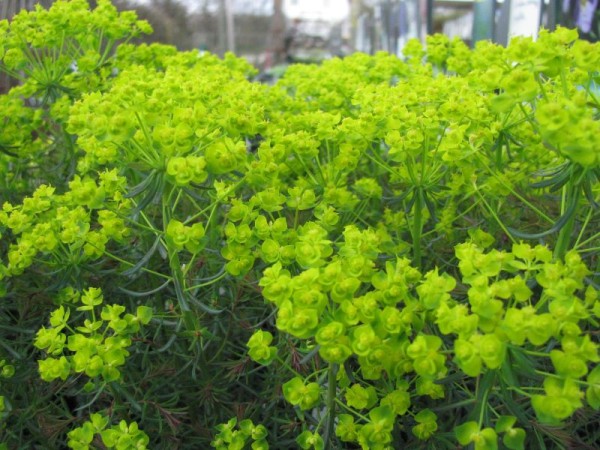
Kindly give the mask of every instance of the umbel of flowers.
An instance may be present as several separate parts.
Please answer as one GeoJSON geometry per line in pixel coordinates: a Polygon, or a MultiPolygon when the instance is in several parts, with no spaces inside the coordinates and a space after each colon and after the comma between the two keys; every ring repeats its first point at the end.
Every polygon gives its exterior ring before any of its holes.
{"type": "Polygon", "coordinates": [[[58,1],[48,11],[40,7],[0,23],[0,68],[22,82],[0,98],[0,168],[3,203],[0,212],[0,340],[0,422],[6,447],[52,445],[79,449],[208,448],[443,448],[508,449],[594,447],[593,427],[600,404],[598,265],[600,178],[600,47],[578,39],[574,30],[541,31],[538,41],[515,37],[506,48],[482,41],[472,49],[438,34],[406,45],[403,58],[381,53],[293,66],[273,87],[251,82],[256,71],[242,59],[132,43],[149,25],[101,0],[93,10],[85,0],[58,1]]]}

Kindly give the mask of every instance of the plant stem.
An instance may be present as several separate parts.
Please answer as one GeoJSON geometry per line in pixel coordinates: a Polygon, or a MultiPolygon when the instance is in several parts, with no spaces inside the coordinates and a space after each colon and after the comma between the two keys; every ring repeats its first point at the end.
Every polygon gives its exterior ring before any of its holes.
{"type": "MultiPolygon", "coordinates": [[[[572,234],[578,207],[575,204],[575,209],[565,224],[560,230],[558,236],[554,251],[554,259],[563,259],[570,245],[572,237],[572,234]]],[[[577,187],[573,181],[573,179],[570,179],[563,189],[562,207],[560,212],[564,213],[568,208],[568,205],[572,202],[578,202],[577,187]]]]}
{"type": "Polygon", "coordinates": [[[361,414],[348,406],[340,400],[336,398],[334,403],[336,403],[350,413],[355,416],[358,417],[367,423],[371,421],[370,420],[369,418],[361,414]]]}
{"type": "Polygon", "coordinates": [[[338,366],[337,364],[331,364],[328,369],[328,387],[326,404],[327,410],[327,418],[324,438],[325,448],[327,450],[331,448],[331,440],[334,432],[335,412],[336,407],[335,404],[337,388],[336,378],[337,374],[338,366]]]}
{"type": "MultiPolygon", "coordinates": [[[[193,337],[199,330],[198,323],[189,303],[189,299],[186,292],[186,285],[181,263],[177,249],[167,246],[168,259],[177,301],[178,301],[185,330],[191,333],[192,343],[195,343],[197,350],[201,350],[199,344],[193,337]]],[[[172,210],[169,204],[170,192],[163,192],[162,199],[163,223],[163,228],[165,235],[168,224],[172,216],[172,210]]]]}
{"type": "Polygon", "coordinates": [[[466,406],[470,405],[477,402],[477,398],[472,398],[450,404],[434,408],[430,408],[435,412],[439,412],[458,409],[459,407],[466,406]]]}
{"type": "Polygon", "coordinates": [[[413,257],[413,264],[417,269],[421,269],[421,237],[423,225],[422,220],[423,198],[421,188],[418,188],[415,194],[416,196],[414,204],[414,212],[412,233],[413,257]]]}
{"type": "Polygon", "coordinates": [[[504,224],[497,214],[495,209],[491,207],[491,205],[486,201],[484,197],[479,190],[478,186],[473,182],[473,186],[477,194],[480,198],[486,208],[502,229],[507,237],[514,243],[516,242],[515,239],[504,224]]]}
{"type": "Polygon", "coordinates": [[[488,371],[479,379],[477,384],[476,401],[476,410],[475,412],[478,416],[478,421],[480,430],[484,422],[486,410],[489,408],[487,403],[490,392],[495,384],[496,376],[496,371],[488,371]]]}

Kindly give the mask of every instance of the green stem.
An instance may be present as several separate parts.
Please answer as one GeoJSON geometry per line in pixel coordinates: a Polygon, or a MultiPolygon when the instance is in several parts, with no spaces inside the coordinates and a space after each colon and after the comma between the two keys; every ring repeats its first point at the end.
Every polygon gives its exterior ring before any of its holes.
{"type": "Polygon", "coordinates": [[[487,405],[489,395],[495,384],[496,378],[496,371],[488,371],[478,380],[477,387],[476,397],[477,403],[476,409],[476,414],[478,414],[478,420],[479,428],[481,428],[484,422],[486,410],[488,409],[488,403],[487,405]]]}
{"type": "Polygon", "coordinates": [[[478,423],[480,430],[482,427],[484,419],[484,415],[487,405],[486,405],[489,392],[490,391],[486,390],[483,395],[483,399],[480,406],[480,411],[478,423]]]}
{"type": "MultiPolygon", "coordinates": [[[[535,373],[546,377],[554,378],[560,380],[565,380],[568,379],[564,376],[559,375],[538,370],[535,370],[535,373]]],[[[595,384],[576,379],[573,379],[574,382],[585,386],[595,386],[595,384]]]]}
{"type": "Polygon", "coordinates": [[[353,409],[349,407],[339,399],[335,398],[334,400],[336,404],[337,404],[353,415],[360,418],[361,419],[365,422],[367,423],[371,422],[369,418],[361,414],[353,409]]]}
{"type": "Polygon", "coordinates": [[[328,387],[326,404],[327,410],[327,418],[324,438],[325,450],[331,449],[331,442],[334,432],[334,427],[336,407],[335,403],[337,388],[337,382],[336,378],[337,374],[338,366],[337,364],[331,364],[328,369],[328,387]]]}
{"type": "MultiPolygon", "coordinates": [[[[507,389],[508,391],[512,391],[516,392],[521,395],[525,397],[530,398],[531,396],[531,394],[517,387],[511,386],[510,385],[507,389]]],[[[528,388],[533,391],[538,390],[543,390],[543,388],[528,388]]]]}
{"type": "Polygon", "coordinates": [[[227,272],[223,272],[222,274],[208,281],[189,287],[185,288],[184,291],[190,291],[198,289],[202,287],[205,287],[215,283],[226,277],[228,274],[227,272]]]}
{"type": "Polygon", "coordinates": [[[190,305],[182,269],[178,253],[176,249],[167,248],[171,272],[176,293],[176,297],[180,308],[185,329],[192,334],[192,339],[196,332],[200,329],[197,322],[194,312],[190,305]]]}
{"type": "Polygon", "coordinates": [[[302,378],[304,378],[300,373],[295,370],[284,360],[279,356],[277,355],[275,359],[285,368],[295,375],[296,376],[302,378]]]}
{"type": "MultiPolygon", "coordinates": [[[[592,248],[588,248],[579,250],[577,251],[581,254],[584,253],[595,252],[599,250],[600,250],[600,247],[590,247],[592,248]]],[[[600,237],[600,234],[596,235],[595,234],[595,239],[589,239],[588,242],[599,238],[597,237],[600,237]]],[[[599,259],[599,263],[600,265],[600,261],[599,259]]]]}
{"type": "MultiPolygon", "coordinates": [[[[114,254],[110,252],[105,250],[104,255],[114,260],[131,267],[135,266],[135,263],[127,261],[114,254]]],[[[157,276],[170,281],[172,278],[171,276],[154,271],[145,267],[141,267],[140,270],[147,273],[157,276]]]]}
{"type": "Polygon", "coordinates": [[[568,82],[566,78],[566,74],[564,66],[561,69],[560,75],[561,81],[562,86],[565,97],[569,98],[569,95],[568,82]]]}
{"type": "MultiPolygon", "coordinates": [[[[190,306],[186,288],[185,278],[177,249],[172,248],[169,244],[166,246],[168,257],[169,265],[176,294],[176,296],[180,309],[185,330],[191,333],[192,338],[199,329],[194,313],[190,306]]],[[[167,227],[172,217],[172,211],[169,200],[171,192],[163,192],[162,199],[162,205],[163,231],[166,236],[167,227]]]]}
{"type": "Polygon", "coordinates": [[[488,211],[496,221],[502,229],[507,237],[514,243],[516,242],[512,235],[508,230],[502,221],[496,213],[496,209],[492,208],[486,201],[484,197],[479,190],[478,186],[473,182],[473,186],[477,194],[488,211]]]}
{"type": "MultiPolygon", "coordinates": [[[[577,214],[578,206],[575,204],[575,209],[566,223],[560,230],[558,236],[554,251],[554,258],[562,260],[570,246],[575,220],[577,214]]],[[[572,202],[577,202],[578,200],[577,192],[578,186],[577,187],[571,178],[563,188],[563,194],[561,212],[563,213],[568,209],[568,205],[572,202]]]]}
{"type": "Polygon", "coordinates": [[[539,357],[543,357],[546,358],[550,356],[549,353],[540,352],[536,351],[528,350],[524,350],[522,351],[528,355],[539,357]]]}
{"type": "Polygon", "coordinates": [[[535,212],[536,214],[549,223],[553,223],[552,218],[547,215],[540,209],[535,206],[535,204],[529,201],[523,196],[518,193],[515,189],[500,176],[488,166],[483,158],[479,154],[475,154],[478,156],[479,161],[496,181],[497,181],[513,195],[525,204],[529,208],[535,212]]]}
{"type": "Polygon", "coordinates": [[[501,132],[499,137],[497,141],[495,143],[495,163],[496,167],[498,170],[502,170],[502,153],[504,141],[506,140],[506,137],[504,136],[504,132],[501,132]]]}
{"type": "MultiPolygon", "coordinates": [[[[576,248],[580,248],[582,244],[583,245],[581,241],[589,223],[592,217],[593,212],[593,208],[590,208],[586,217],[581,227],[580,233],[579,234],[573,247],[576,248]]],[[[600,234],[595,234],[592,238],[591,240],[593,240],[597,239],[600,234]]],[[[588,242],[589,240],[588,241],[584,241],[584,242],[588,242]]]]}
{"type": "Polygon", "coordinates": [[[423,196],[421,188],[418,188],[415,194],[416,196],[414,204],[414,212],[412,232],[413,258],[413,263],[416,268],[420,269],[422,260],[421,251],[421,237],[423,226],[423,219],[422,215],[423,203],[423,196]]]}
{"type": "Polygon", "coordinates": [[[374,163],[386,172],[387,172],[400,178],[402,178],[402,175],[398,172],[394,170],[394,168],[388,165],[384,162],[377,159],[372,155],[367,152],[365,152],[365,156],[366,156],[374,163]]]}
{"type": "Polygon", "coordinates": [[[442,406],[434,408],[432,408],[432,411],[436,412],[440,412],[450,410],[455,410],[461,407],[466,406],[473,404],[477,402],[477,398],[472,398],[465,400],[447,405],[442,406]]]}

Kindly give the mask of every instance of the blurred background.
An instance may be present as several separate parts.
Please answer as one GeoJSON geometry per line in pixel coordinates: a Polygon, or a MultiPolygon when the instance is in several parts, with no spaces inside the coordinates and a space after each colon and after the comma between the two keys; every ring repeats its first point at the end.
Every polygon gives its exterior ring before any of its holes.
{"type": "MultiPolygon", "coordinates": [[[[581,36],[589,40],[597,40],[600,33],[598,0],[330,0],[113,0],[114,4],[121,10],[136,9],[140,18],[150,21],[155,33],[143,39],[147,42],[158,42],[171,44],[182,50],[209,51],[221,55],[228,50],[246,58],[260,70],[265,71],[286,63],[319,61],[334,56],[343,56],[356,51],[371,53],[382,50],[401,55],[404,44],[411,38],[423,39],[428,34],[439,32],[452,37],[457,36],[472,46],[477,40],[490,39],[505,45],[512,35],[529,35],[535,37],[541,26],[552,30],[558,24],[578,28],[581,36]]],[[[9,19],[20,10],[33,8],[37,2],[48,8],[54,0],[0,0],[0,19],[9,19]]]]}

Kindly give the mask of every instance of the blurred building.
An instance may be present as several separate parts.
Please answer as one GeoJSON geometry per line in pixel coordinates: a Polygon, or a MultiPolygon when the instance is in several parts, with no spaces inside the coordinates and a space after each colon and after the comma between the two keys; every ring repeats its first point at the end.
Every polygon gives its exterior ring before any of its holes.
{"type": "Polygon", "coordinates": [[[409,39],[422,37],[425,33],[424,27],[426,22],[424,3],[420,0],[405,0],[401,1],[389,0],[351,0],[351,14],[352,46],[354,50],[369,53],[373,53],[380,50],[388,51],[395,54],[399,54],[400,50],[409,39]]]}
{"type": "Polygon", "coordinates": [[[285,19],[286,27],[284,38],[284,45],[287,61],[300,61],[321,60],[333,56],[340,56],[350,52],[349,42],[350,38],[349,25],[350,4],[349,0],[322,0],[318,1],[296,0],[284,0],[282,4],[282,13],[285,19]]]}
{"type": "Polygon", "coordinates": [[[479,40],[488,39],[504,45],[515,35],[527,35],[535,38],[540,28],[554,29],[557,24],[579,28],[581,34],[586,38],[590,36],[596,39],[600,36],[600,15],[599,0],[349,0],[352,35],[352,45],[355,50],[370,53],[380,50],[384,50],[400,55],[402,48],[409,38],[423,39],[427,34],[442,33],[452,38],[456,36],[471,44],[479,40]]]}

